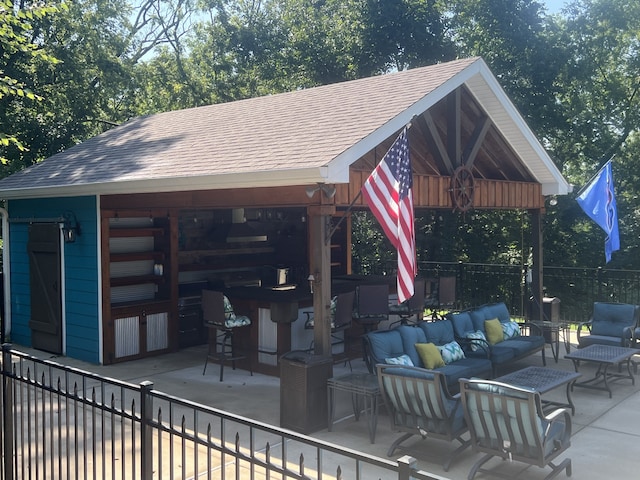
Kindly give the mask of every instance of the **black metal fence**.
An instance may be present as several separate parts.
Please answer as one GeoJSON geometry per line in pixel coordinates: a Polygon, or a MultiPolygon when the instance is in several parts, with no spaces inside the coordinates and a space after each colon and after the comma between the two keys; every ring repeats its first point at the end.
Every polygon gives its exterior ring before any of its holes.
{"type": "Polygon", "coordinates": [[[2,414],[1,461],[0,479],[173,479],[297,479],[301,480],[342,479],[366,480],[373,479],[425,480],[440,478],[418,469],[416,459],[406,456],[396,462],[369,455],[182,399],[156,391],[150,382],[134,385],[40,359],[11,349],[9,345],[2,345],[2,393],[0,403],[2,414]]]}
{"type": "MultiPolygon", "coordinates": [[[[543,277],[545,297],[554,297],[560,300],[560,315],[561,319],[573,322],[587,321],[592,313],[593,303],[597,301],[619,302],[635,304],[640,304],[640,270],[617,270],[601,268],[576,268],[544,266],[543,277]]],[[[531,307],[532,297],[527,278],[527,268],[517,265],[500,265],[490,264],[421,262],[419,266],[420,275],[427,277],[456,276],[456,297],[461,308],[499,301],[504,301],[513,315],[528,316],[531,307]]]]}

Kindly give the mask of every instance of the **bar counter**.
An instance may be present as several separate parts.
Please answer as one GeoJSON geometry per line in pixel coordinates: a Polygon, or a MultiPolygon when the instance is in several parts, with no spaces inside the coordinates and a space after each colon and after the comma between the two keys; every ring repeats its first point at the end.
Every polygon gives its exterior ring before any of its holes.
{"type": "Polygon", "coordinates": [[[247,357],[245,361],[250,363],[237,362],[241,367],[265,374],[279,376],[278,358],[291,350],[308,349],[314,332],[304,329],[305,316],[302,311],[312,309],[313,300],[307,286],[300,286],[291,289],[275,290],[271,288],[251,287],[238,287],[228,288],[223,291],[230,300],[236,314],[248,316],[252,322],[251,328],[242,328],[234,335],[237,348],[243,350],[247,357]]]}

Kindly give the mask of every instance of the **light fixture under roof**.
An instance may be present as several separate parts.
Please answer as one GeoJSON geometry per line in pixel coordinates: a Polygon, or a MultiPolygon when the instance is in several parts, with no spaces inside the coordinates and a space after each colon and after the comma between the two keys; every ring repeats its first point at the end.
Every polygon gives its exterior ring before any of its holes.
{"type": "Polygon", "coordinates": [[[320,189],[325,195],[329,199],[334,197],[336,193],[336,188],[334,185],[330,185],[322,183],[319,183],[315,186],[310,186],[306,187],[305,191],[307,196],[311,199],[320,189]]]}

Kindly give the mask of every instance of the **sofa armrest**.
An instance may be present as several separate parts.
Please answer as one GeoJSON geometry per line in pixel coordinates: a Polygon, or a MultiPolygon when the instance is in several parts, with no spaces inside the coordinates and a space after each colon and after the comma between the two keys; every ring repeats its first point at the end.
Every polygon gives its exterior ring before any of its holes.
{"type": "Polygon", "coordinates": [[[537,323],[533,322],[519,322],[520,329],[522,334],[523,330],[525,333],[528,329],[530,335],[534,335],[541,336],[543,335],[543,330],[542,326],[537,323]]]}
{"type": "Polygon", "coordinates": [[[491,358],[491,345],[485,340],[479,339],[463,338],[456,336],[455,339],[458,344],[467,352],[472,350],[471,346],[472,342],[477,344],[478,348],[482,350],[488,360],[491,358]]]}

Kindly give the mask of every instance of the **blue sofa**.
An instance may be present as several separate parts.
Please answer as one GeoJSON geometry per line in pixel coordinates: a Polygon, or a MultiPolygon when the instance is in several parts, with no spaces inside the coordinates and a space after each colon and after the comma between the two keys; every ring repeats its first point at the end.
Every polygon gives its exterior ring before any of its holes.
{"type": "MultiPolygon", "coordinates": [[[[412,361],[407,365],[426,368],[424,363],[415,345],[430,343],[440,347],[456,341],[452,323],[448,321],[437,321],[435,322],[420,322],[416,325],[404,325],[388,330],[373,331],[365,335],[365,359],[370,373],[376,373],[376,364],[384,364],[406,355],[412,361]]],[[[492,373],[492,364],[488,357],[480,355],[462,358],[432,369],[444,374],[449,391],[455,394],[459,389],[459,379],[475,377],[486,378],[492,373]]]]}
{"type": "Polygon", "coordinates": [[[456,339],[465,349],[465,355],[472,358],[488,356],[492,364],[494,377],[498,375],[498,369],[502,366],[521,359],[540,351],[542,355],[542,362],[546,367],[545,348],[545,341],[541,327],[533,323],[518,323],[513,326],[506,304],[500,303],[489,304],[460,312],[448,313],[445,318],[452,323],[456,339]],[[518,332],[512,332],[515,336],[508,338],[505,333],[505,339],[493,344],[486,340],[487,336],[486,321],[499,320],[503,330],[512,327],[518,332]],[[484,334],[485,340],[481,339],[484,334]]]}

